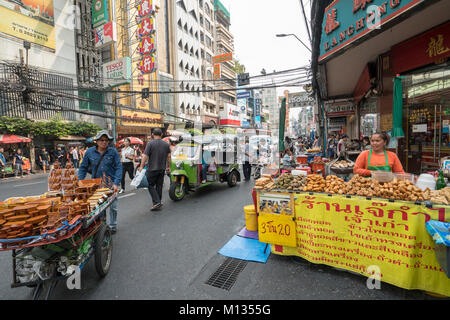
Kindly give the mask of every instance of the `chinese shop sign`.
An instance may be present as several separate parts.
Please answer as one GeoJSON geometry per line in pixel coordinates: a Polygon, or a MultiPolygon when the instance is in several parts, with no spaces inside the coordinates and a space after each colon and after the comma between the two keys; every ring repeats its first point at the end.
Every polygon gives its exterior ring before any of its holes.
{"type": "Polygon", "coordinates": [[[326,9],[323,17],[319,61],[327,58],[346,47],[358,39],[381,27],[382,25],[424,1],[425,0],[335,0],[326,9]]]}
{"type": "Polygon", "coordinates": [[[394,73],[400,73],[433,63],[439,64],[445,62],[450,56],[450,22],[446,23],[404,42],[392,47],[391,53],[392,57],[392,65],[394,73]]]}

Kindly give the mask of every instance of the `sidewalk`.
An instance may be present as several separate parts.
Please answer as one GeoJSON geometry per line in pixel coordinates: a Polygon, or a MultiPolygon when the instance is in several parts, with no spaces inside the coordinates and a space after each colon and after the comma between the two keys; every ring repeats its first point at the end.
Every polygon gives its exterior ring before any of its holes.
{"type": "Polygon", "coordinates": [[[38,171],[28,174],[24,174],[22,178],[16,178],[14,175],[8,176],[4,178],[0,178],[0,183],[3,182],[15,181],[26,180],[32,180],[34,179],[43,177],[48,175],[48,170],[46,174],[45,175],[43,171],[38,171]]]}

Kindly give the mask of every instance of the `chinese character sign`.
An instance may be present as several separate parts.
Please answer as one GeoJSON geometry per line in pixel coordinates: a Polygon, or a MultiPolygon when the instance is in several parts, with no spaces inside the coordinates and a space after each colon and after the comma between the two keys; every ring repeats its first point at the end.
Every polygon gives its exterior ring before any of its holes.
{"type": "Polygon", "coordinates": [[[139,68],[142,73],[150,73],[155,71],[156,70],[155,63],[155,57],[151,56],[146,56],[140,61],[139,66],[139,68]]]}
{"type": "Polygon", "coordinates": [[[144,17],[146,16],[154,13],[153,5],[153,1],[151,0],[141,0],[140,4],[138,6],[138,14],[140,17],[144,17]]]}
{"type": "Polygon", "coordinates": [[[148,36],[154,33],[155,31],[154,27],[153,18],[151,17],[147,17],[149,18],[144,18],[139,24],[139,28],[138,33],[139,31],[139,36],[148,36]]]}
{"type": "Polygon", "coordinates": [[[156,51],[154,43],[154,38],[150,37],[144,37],[146,38],[142,38],[139,45],[139,51],[141,55],[147,55],[152,53],[156,51]]]}

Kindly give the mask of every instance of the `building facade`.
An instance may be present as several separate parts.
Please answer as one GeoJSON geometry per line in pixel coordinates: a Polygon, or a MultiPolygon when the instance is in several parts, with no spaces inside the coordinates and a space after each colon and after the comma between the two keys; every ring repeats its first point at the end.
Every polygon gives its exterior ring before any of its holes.
{"type": "Polygon", "coordinates": [[[313,44],[312,64],[313,74],[313,85],[320,104],[321,125],[323,133],[327,134],[327,124],[338,126],[353,139],[379,131],[389,132],[393,138],[389,148],[396,151],[406,171],[413,173],[421,173],[438,168],[440,159],[445,156],[450,156],[448,129],[449,118],[445,111],[449,105],[448,60],[450,56],[450,23],[447,16],[450,11],[450,2],[443,0],[425,1],[421,0],[387,1],[313,1],[311,14],[316,17],[312,24],[313,44]]]}

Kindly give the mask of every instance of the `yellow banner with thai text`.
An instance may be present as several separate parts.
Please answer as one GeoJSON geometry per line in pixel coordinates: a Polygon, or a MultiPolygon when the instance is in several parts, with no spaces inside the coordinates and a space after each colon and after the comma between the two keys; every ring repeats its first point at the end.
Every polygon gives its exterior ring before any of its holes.
{"type": "Polygon", "coordinates": [[[303,194],[295,194],[295,217],[297,246],[272,245],[272,253],[283,255],[296,255],[314,263],[324,264],[352,271],[368,277],[373,277],[373,270],[378,270],[381,281],[407,289],[417,289],[450,296],[450,280],[443,271],[436,258],[434,241],[425,228],[426,221],[431,220],[450,221],[450,212],[448,207],[444,206],[430,208],[410,202],[376,199],[370,200],[359,197],[350,197],[320,194],[303,194]]]}
{"type": "Polygon", "coordinates": [[[128,110],[121,110],[121,125],[126,126],[135,126],[154,127],[159,127],[162,123],[162,115],[158,113],[140,112],[128,110]]]}

